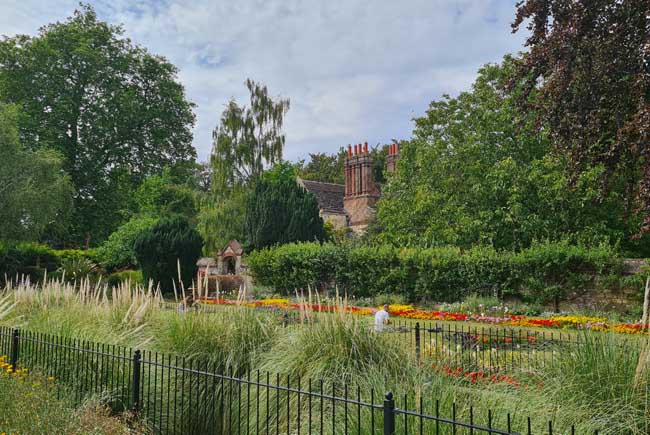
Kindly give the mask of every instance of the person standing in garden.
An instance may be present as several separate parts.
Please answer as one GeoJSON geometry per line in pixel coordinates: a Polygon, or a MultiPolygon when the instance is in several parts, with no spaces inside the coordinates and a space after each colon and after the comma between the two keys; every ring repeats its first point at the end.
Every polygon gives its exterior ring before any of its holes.
{"type": "Polygon", "coordinates": [[[385,325],[390,324],[389,315],[389,304],[384,304],[381,310],[380,310],[375,313],[375,317],[374,332],[383,332],[385,325]]]}

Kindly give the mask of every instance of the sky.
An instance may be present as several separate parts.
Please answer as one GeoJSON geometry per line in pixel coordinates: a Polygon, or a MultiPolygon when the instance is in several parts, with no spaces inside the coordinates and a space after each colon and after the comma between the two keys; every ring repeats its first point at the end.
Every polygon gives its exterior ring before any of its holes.
{"type": "MultiPolygon", "coordinates": [[[[499,61],[506,53],[517,53],[523,49],[524,32],[512,35],[510,25],[514,18],[515,0],[186,0],[98,0],[89,2],[102,20],[123,25],[127,36],[153,53],[164,56],[179,68],[178,80],[184,85],[188,99],[196,104],[197,121],[194,130],[194,143],[200,160],[206,160],[212,145],[212,133],[228,100],[233,97],[241,104],[247,104],[248,96],[244,81],[248,78],[267,84],[270,95],[291,99],[291,107],[285,118],[284,131],[286,135],[285,158],[291,160],[307,158],[310,152],[333,152],[350,143],[382,144],[409,138],[413,127],[412,119],[423,115],[430,101],[469,89],[481,64],[499,61]]],[[[39,26],[66,19],[78,5],[78,0],[0,0],[0,35],[37,34],[39,26]]]]}

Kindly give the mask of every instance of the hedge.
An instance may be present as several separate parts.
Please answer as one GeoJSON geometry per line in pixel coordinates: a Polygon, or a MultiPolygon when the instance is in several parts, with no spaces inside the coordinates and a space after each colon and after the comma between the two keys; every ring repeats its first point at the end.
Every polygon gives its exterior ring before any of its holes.
{"type": "Polygon", "coordinates": [[[312,243],[294,243],[252,252],[248,257],[248,265],[257,284],[270,286],[281,292],[291,293],[296,289],[311,287],[322,291],[335,286],[350,296],[365,297],[388,293],[400,294],[413,301],[451,302],[460,300],[471,294],[477,294],[502,296],[515,294],[529,300],[544,301],[555,299],[585,283],[596,275],[622,273],[622,261],[608,245],[589,248],[562,243],[541,243],[519,252],[501,252],[484,246],[465,251],[456,248],[402,249],[386,246],[365,246],[359,247],[312,243]]]}
{"type": "Polygon", "coordinates": [[[47,273],[54,273],[60,266],[62,262],[67,259],[74,259],[87,258],[94,262],[97,262],[95,250],[80,250],[72,249],[56,250],[44,245],[36,243],[24,243],[10,244],[0,242],[0,283],[5,281],[5,277],[12,280],[16,277],[28,276],[33,280],[40,280],[47,273]]]}

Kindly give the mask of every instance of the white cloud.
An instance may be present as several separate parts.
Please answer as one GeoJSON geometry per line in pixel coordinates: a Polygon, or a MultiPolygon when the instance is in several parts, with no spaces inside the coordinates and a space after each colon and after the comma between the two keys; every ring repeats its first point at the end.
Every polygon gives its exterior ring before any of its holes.
{"type": "MultiPolygon", "coordinates": [[[[410,136],[412,117],[422,114],[428,103],[444,93],[455,94],[469,86],[482,63],[499,61],[504,54],[521,50],[522,36],[510,34],[510,23],[514,16],[514,0],[384,0],[371,2],[360,0],[303,1],[299,0],[241,0],[237,1],[193,0],[163,0],[157,1],[91,0],[101,18],[112,23],[123,23],[128,36],[154,53],[164,55],[180,68],[179,80],[185,85],[189,98],[198,105],[194,144],[203,160],[211,147],[211,133],[227,100],[232,97],[246,103],[244,80],[249,77],[267,84],[271,93],[291,98],[291,107],[284,124],[287,138],[286,158],[296,159],[314,151],[335,151],[343,144],[366,141],[372,144],[410,136]]],[[[41,25],[63,19],[71,14],[78,2],[71,0],[0,0],[0,33],[9,35],[17,33],[34,34],[41,25]]]]}

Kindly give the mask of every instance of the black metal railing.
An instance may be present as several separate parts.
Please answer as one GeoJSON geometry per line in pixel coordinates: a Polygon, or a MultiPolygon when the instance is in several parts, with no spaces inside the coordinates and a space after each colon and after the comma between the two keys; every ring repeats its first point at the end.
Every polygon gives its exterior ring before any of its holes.
{"type": "Polygon", "coordinates": [[[475,408],[442,402],[419,394],[406,394],[397,399],[392,393],[378,394],[371,388],[366,391],[342,382],[338,384],[267,372],[217,373],[208,361],[199,362],[180,357],[28,331],[0,327],[0,355],[9,355],[13,367],[26,367],[52,377],[60,394],[79,403],[95,395],[109,398],[109,404],[115,411],[130,410],[140,415],[156,434],[225,434],[292,434],[373,434],[493,434],[506,435],[542,433],[552,434],[555,426],[551,421],[535,427],[530,419],[508,413],[478,412],[475,408]]]}

